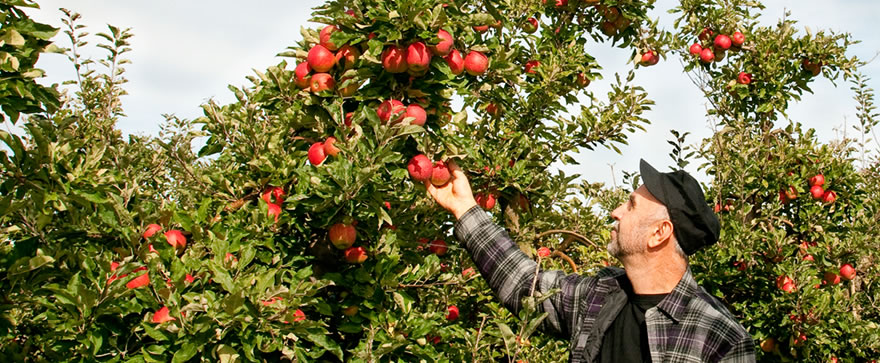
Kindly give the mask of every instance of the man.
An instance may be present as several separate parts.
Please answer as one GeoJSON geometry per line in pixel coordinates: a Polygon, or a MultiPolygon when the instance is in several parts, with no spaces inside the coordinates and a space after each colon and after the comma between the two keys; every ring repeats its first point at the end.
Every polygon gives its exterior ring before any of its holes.
{"type": "MultiPolygon", "coordinates": [[[[624,269],[611,267],[603,269],[595,276],[566,275],[561,271],[540,271],[536,289],[543,292],[558,288],[562,290],[542,303],[539,309],[548,314],[543,326],[570,339],[570,362],[755,362],[754,343],[749,334],[724,306],[695,282],[688,266],[688,256],[701,248],[716,243],[721,226],[706,202],[700,184],[686,172],[660,173],[642,159],[640,169],[644,184],[631,194],[629,200],[611,212],[616,223],[607,251],[622,262],[624,269]]],[[[454,162],[449,162],[453,179],[441,188],[426,183],[429,192],[439,204],[456,216],[455,236],[466,248],[498,297],[512,311],[519,311],[522,298],[529,295],[537,264],[521,251],[502,228],[494,224],[487,214],[477,207],[467,178],[454,162]]]]}

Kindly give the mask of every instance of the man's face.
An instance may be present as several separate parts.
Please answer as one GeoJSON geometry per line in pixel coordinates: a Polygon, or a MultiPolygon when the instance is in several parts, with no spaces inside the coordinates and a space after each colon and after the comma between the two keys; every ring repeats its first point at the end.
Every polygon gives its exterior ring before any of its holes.
{"type": "Polygon", "coordinates": [[[630,195],[629,200],[616,208],[611,215],[616,222],[611,234],[611,240],[607,247],[609,254],[619,259],[645,252],[647,248],[646,243],[651,233],[651,228],[658,222],[656,216],[663,206],[643,185],[630,195]]]}

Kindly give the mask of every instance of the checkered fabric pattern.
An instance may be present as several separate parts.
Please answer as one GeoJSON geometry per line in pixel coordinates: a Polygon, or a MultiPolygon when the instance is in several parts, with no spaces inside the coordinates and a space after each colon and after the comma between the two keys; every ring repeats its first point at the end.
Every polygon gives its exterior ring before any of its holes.
{"type": "MultiPolygon", "coordinates": [[[[689,269],[674,290],[657,306],[648,310],[645,315],[652,361],[657,362],[755,362],[755,343],[746,330],[722,304],[698,285],[689,269]]],[[[617,279],[625,276],[624,270],[611,267],[602,270],[595,276],[567,275],[559,270],[539,272],[536,289],[543,293],[555,288],[562,290],[542,303],[539,309],[549,314],[542,324],[543,329],[560,334],[570,340],[570,362],[592,362],[596,360],[604,334],[626,302],[626,296],[617,279]]],[[[482,275],[505,306],[513,312],[519,312],[522,298],[529,295],[537,263],[521,251],[504,229],[496,225],[483,210],[475,206],[464,214],[455,224],[454,235],[470,253],[482,275]]]]}

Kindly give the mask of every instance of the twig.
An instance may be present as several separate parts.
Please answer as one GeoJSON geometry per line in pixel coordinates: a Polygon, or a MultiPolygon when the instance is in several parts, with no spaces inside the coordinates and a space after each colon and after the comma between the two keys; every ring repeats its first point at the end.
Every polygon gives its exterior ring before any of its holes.
{"type": "Polygon", "coordinates": [[[599,246],[586,237],[576,232],[567,230],[553,229],[555,230],[549,230],[542,233],[537,236],[536,239],[540,239],[548,235],[557,233],[561,233],[570,235],[590,244],[594,247],[598,248],[599,246]]]}
{"type": "Polygon", "coordinates": [[[561,251],[558,250],[553,252],[553,256],[556,256],[561,258],[570,264],[570,265],[576,274],[578,271],[578,269],[576,265],[572,259],[561,251]]]}

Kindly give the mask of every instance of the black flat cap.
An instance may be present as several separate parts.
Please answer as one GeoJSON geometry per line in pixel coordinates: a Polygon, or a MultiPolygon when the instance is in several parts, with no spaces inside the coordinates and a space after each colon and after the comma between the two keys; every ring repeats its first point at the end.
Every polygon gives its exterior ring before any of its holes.
{"type": "Polygon", "coordinates": [[[705,199],[701,186],[691,175],[682,170],[669,173],[660,173],[643,159],[640,162],[640,173],[645,186],[651,194],[667,207],[671,221],[674,227],[674,234],[684,252],[688,255],[691,255],[703,247],[711,245],[717,242],[720,232],[720,222],[705,199]]]}

